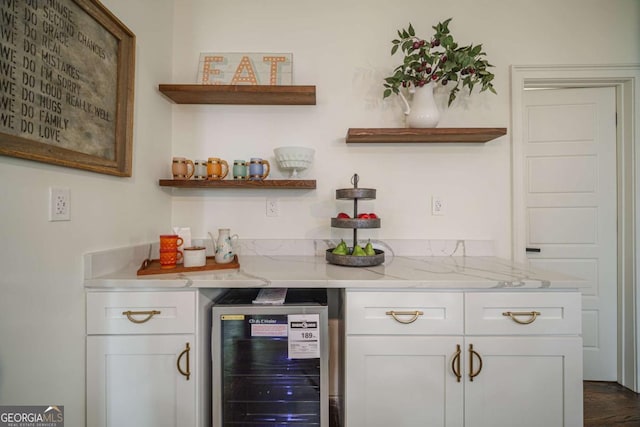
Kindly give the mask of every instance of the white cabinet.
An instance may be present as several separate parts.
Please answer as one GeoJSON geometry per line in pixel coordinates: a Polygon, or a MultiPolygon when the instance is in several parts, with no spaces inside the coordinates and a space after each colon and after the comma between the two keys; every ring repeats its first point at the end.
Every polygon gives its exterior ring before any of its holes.
{"type": "Polygon", "coordinates": [[[454,375],[443,375],[449,371],[452,357],[460,343],[460,339],[453,337],[394,336],[349,336],[347,340],[346,365],[345,405],[346,427],[360,426],[375,427],[403,426],[462,426],[464,409],[463,404],[463,389],[454,375]]]}
{"type": "Polygon", "coordinates": [[[87,297],[87,427],[201,427],[206,425],[209,417],[209,365],[207,308],[210,300],[200,292],[190,291],[149,291],[139,292],[117,291],[89,291],[87,297]]]}
{"type": "Polygon", "coordinates": [[[193,356],[194,335],[155,335],[153,336],[88,336],[87,344],[87,426],[92,427],[135,427],[144,426],[162,427],[195,426],[195,378],[190,370],[193,356]]]}
{"type": "Polygon", "coordinates": [[[469,346],[473,344],[474,356],[473,374],[479,372],[471,381],[469,377],[470,369],[467,370],[465,377],[465,427],[514,427],[566,426],[579,427],[583,426],[582,393],[582,341],[577,337],[503,337],[473,336],[465,338],[465,347],[469,359],[469,346]],[[481,359],[483,368],[478,368],[481,359]]]}
{"type": "Polygon", "coordinates": [[[583,425],[583,408],[581,316],[581,301],[579,292],[550,292],[466,292],[465,297],[465,347],[469,361],[469,371],[478,372],[481,362],[482,368],[472,381],[467,371],[465,387],[465,425],[472,427],[509,427],[516,424],[523,427],[554,426],[578,427],[583,425]],[[473,344],[473,369],[469,348],[473,344]]]}
{"type": "Polygon", "coordinates": [[[582,363],[580,329],[580,295],[576,292],[490,292],[368,291],[346,290],[345,409],[346,427],[400,425],[404,427],[425,426],[509,427],[514,426],[582,426],[582,363]]]}

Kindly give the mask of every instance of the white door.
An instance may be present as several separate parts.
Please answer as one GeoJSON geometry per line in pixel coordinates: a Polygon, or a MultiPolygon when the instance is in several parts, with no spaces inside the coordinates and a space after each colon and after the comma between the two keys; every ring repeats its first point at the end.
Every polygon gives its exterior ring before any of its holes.
{"type": "Polygon", "coordinates": [[[525,234],[526,246],[540,252],[526,252],[531,266],[563,272],[584,279],[583,308],[584,377],[588,380],[616,381],[617,374],[617,229],[615,89],[607,88],[528,90],[524,92],[523,147],[525,234]]]}
{"type": "Polygon", "coordinates": [[[388,427],[392,426],[413,427],[463,427],[463,380],[458,382],[452,366],[459,372],[464,369],[464,352],[460,349],[459,358],[455,358],[457,346],[462,344],[462,337],[378,336],[348,336],[345,363],[346,380],[345,427],[388,427]]]}
{"type": "Polygon", "coordinates": [[[178,364],[186,374],[187,358],[191,358],[190,371],[193,367],[193,353],[184,352],[188,341],[193,352],[193,335],[131,335],[129,336],[87,336],[87,427],[195,427],[195,373],[191,372],[190,379],[178,371],[178,364]]]}

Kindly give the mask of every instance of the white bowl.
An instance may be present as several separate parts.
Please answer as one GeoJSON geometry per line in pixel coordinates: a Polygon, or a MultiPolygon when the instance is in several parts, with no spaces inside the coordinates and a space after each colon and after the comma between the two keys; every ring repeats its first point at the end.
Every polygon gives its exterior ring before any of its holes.
{"type": "Polygon", "coordinates": [[[292,176],[294,178],[297,174],[297,170],[301,170],[307,168],[312,164],[315,152],[314,148],[294,146],[288,146],[286,147],[279,147],[274,149],[274,153],[279,166],[284,169],[293,169],[292,176]]]}

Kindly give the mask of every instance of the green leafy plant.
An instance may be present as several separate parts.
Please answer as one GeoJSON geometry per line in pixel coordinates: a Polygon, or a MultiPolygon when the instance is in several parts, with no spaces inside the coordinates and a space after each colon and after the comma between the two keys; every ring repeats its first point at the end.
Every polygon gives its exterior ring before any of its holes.
{"type": "Polygon", "coordinates": [[[462,86],[468,88],[470,94],[476,85],[481,86],[480,92],[487,90],[496,93],[492,83],[494,76],[488,69],[491,65],[487,60],[481,44],[476,45],[458,46],[450,32],[448,27],[452,17],[432,27],[435,31],[433,37],[428,41],[417,36],[411,22],[407,29],[398,30],[398,38],[392,41],[391,55],[395,54],[399,49],[405,54],[402,64],[395,68],[392,76],[385,78],[383,99],[394,93],[398,94],[401,87],[421,87],[431,82],[451,87],[448,102],[449,107],[455,99],[462,86]]]}

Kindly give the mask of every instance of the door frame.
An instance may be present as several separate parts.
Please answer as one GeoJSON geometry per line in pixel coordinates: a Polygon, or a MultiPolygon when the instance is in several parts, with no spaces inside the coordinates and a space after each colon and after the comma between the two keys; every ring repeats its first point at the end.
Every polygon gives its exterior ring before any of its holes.
{"type": "Polygon", "coordinates": [[[616,91],[617,137],[616,145],[618,246],[617,277],[617,322],[618,326],[617,373],[619,383],[635,391],[640,392],[640,267],[640,211],[636,194],[640,187],[640,102],[640,64],[618,65],[585,65],[511,66],[511,138],[512,162],[511,166],[512,182],[512,260],[526,262],[525,246],[524,185],[523,142],[521,137],[523,130],[523,90],[531,88],[553,88],[614,87],[616,91]]]}

